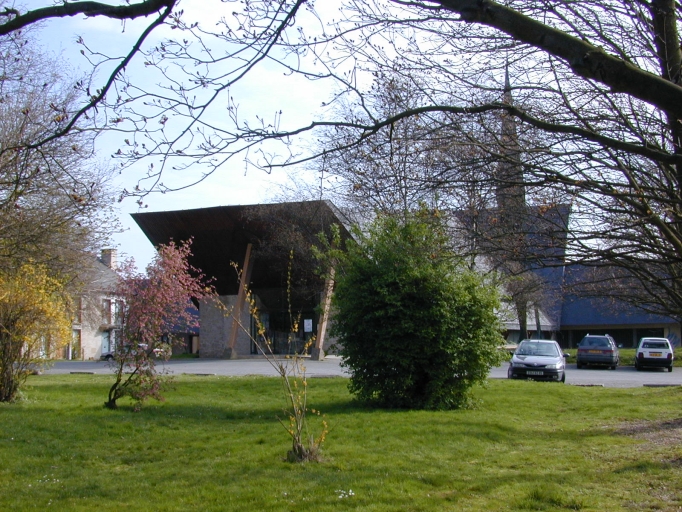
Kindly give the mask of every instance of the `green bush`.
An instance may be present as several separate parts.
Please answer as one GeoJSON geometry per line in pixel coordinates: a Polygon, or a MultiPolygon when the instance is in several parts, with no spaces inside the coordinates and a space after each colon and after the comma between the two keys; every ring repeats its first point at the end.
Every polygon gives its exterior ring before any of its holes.
{"type": "Polygon", "coordinates": [[[452,253],[439,216],[423,210],[406,218],[383,216],[377,219],[366,235],[356,233],[356,239],[339,258],[334,304],[335,309],[332,333],[338,337],[345,366],[351,370],[350,390],[361,400],[387,407],[437,409],[459,408],[468,405],[471,386],[485,380],[491,367],[500,362],[501,352],[497,349],[503,341],[494,309],[499,306],[496,288],[485,284],[481,276],[467,269],[452,253]]]}

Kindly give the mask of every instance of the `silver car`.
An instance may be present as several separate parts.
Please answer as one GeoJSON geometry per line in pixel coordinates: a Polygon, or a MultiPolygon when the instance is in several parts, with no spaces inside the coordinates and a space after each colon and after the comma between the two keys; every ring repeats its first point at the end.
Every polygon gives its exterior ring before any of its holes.
{"type": "Polygon", "coordinates": [[[613,370],[615,370],[619,363],[619,351],[613,338],[607,334],[603,335],[593,335],[587,334],[578,345],[576,360],[576,367],[580,369],[589,365],[597,365],[606,366],[613,370]]]}
{"type": "Polygon", "coordinates": [[[526,379],[543,380],[565,382],[565,358],[569,357],[568,354],[564,354],[557,342],[552,340],[522,340],[513,355],[508,370],[508,378],[513,379],[526,379]]]}

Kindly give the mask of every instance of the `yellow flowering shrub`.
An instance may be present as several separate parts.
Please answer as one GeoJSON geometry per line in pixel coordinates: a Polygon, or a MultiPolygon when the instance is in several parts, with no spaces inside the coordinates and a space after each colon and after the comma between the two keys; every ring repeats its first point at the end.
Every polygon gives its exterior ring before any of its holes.
{"type": "Polygon", "coordinates": [[[45,267],[27,263],[15,271],[5,274],[0,274],[0,401],[14,401],[21,385],[29,374],[40,367],[51,356],[68,342],[71,336],[70,301],[64,289],[64,284],[59,280],[49,275],[45,267]]]}

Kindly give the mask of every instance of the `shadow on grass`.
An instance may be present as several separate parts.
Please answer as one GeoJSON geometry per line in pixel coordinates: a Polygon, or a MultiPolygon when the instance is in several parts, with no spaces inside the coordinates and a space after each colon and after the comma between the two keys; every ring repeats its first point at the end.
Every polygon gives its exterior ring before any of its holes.
{"type": "MultiPolygon", "coordinates": [[[[471,497],[485,497],[504,496],[504,510],[581,510],[587,507],[589,502],[596,501],[585,495],[582,484],[593,477],[577,467],[570,472],[562,471],[553,471],[545,467],[533,470],[530,466],[527,470],[517,471],[512,474],[494,475],[486,476],[478,472],[476,474],[475,483],[471,484],[471,479],[460,479],[456,476],[450,480],[428,477],[420,479],[426,484],[435,483],[434,494],[451,503],[471,503],[471,497]]],[[[496,510],[491,507],[484,510],[496,510]]]]}
{"type": "MultiPolygon", "coordinates": [[[[281,428],[276,418],[287,418],[284,410],[287,404],[278,379],[270,377],[234,378],[214,378],[207,380],[201,377],[179,379],[167,393],[168,401],[163,403],[151,401],[145,404],[140,412],[133,412],[131,401],[122,400],[117,411],[104,410],[103,404],[111,379],[104,377],[91,378],[64,376],[47,380],[29,394],[41,394],[39,401],[31,401],[13,410],[12,406],[4,408],[8,421],[23,422],[21,414],[31,415],[31,423],[39,422],[47,431],[55,415],[68,416],[75,428],[116,428],[116,422],[124,421],[142,428],[194,429],[199,427],[226,428],[232,424],[242,430],[245,423],[257,430],[273,425],[281,428]]],[[[536,387],[519,384],[508,390],[502,386],[498,391],[497,401],[489,410],[484,403],[477,409],[445,411],[433,411],[378,408],[355,400],[347,391],[345,378],[315,380],[309,388],[309,408],[321,411],[333,427],[337,425],[348,433],[358,429],[369,429],[379,437],[395,432],[420,438],[419,431],[425,429],[436,434],[456,437],[463,443],[471,441],[501,443],[511,446],[524,446],[530,442],[527,422],[532,423],[532,436],[553,436],[561,424],[561,442],[583,446],[592,445],[591,439],[614,435],[612,430],[593,425],[577,426],[570,423],[573,412],[569,411],[564,417],[552,415],[530,416],[518,421],[519,410],[533,409],[550,410],[550,404],[542,406],[546,393],[538,395],[536,387]]],[[[556,388],[566,409],[580,409],[581,390],[556,388]]],[[[556,396],[551,404],[556,408],[556,396]]]]}
{"type": "Polygon", "coordinates": [[[521,497],[514,500],[514,508],[520,510],[552,510],[556,509],[571,510],[582,510],[585,506],[583,500],[574,498],[567,496],[565,491],[559,486],[549,483],[544,483],[539,485],[534,486],[521,497]]]}
{"type": "Polygon", "coordinates": [[[614,470],[614,474],[621,474],[634,473],[638,474],[664,471],[668,471],[672,469],[682,467],[682,458],[673,458],[669,460],[641,460],[635,461],[629,464],[626,464],[614,470]]]}
{"type": "MultiPolygon", "coordinates": [[[[40,391],[44,394],[39,402],[31,402],[13,411],[11,406],[4,410],[11,415],[29,409],[34,420],[48,425],[55,413],[69,416],[71,422],[86,427],[125,419],[134,423],[179,427],[178,421],[187,422],[189,427],[212,424],[224,426],[226,422],[248,423],[258,428],[271,424],[284,416],[286,403],[278,380],[272,377],[205,380],[201,378],[183,380],[174,384],[175,388],[167,391],[168,401],[163,403],[151,401],[146,403],[140,412],[133,412],[132,403],[128,399],[121,400],[119,410],[104,410],[103,405],[110,379],[101,378],[95,379],[96,384],[82,387],[62,377],[40,391]],[[197,391],[204,403],[187,403],[196,399],[197,391]]],[[[403,418],[442,432],[452,432],[463,440],[472,439],[516,445],[523,443],[527,432],[503,416],[481,419],[467,415],[478,410],[433,411],[380,408],[354,400],[347,392],[344,378],[317,380],[309,398],[309,407],[318,410],[334,423],[352,425],[365,423],[370,420],[376,428],[402,423],[403,418]]],[[[584,443],[587,438],[609,435],[602,428],[573,429],[567,428],[561,433],[564,441],[584,443]]],[[[550,423],[543,428],[535,427],[534,435],[551,434],[555,427],[550,423]]]]}

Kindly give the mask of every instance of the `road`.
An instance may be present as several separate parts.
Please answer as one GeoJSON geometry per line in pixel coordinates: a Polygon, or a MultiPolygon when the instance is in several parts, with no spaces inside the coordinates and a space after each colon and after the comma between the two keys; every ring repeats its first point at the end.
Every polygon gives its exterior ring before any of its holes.
{"type": "MultiPolygon", "coordinates": [[[[682,385],[682,368],[674,368],[672,373],[662,369],[656,369],[637,371],[631,366],[618,367],[615,371],[604,368],[590,368],[578,370],[575,364],[568,364],[566,371],[566,384],[589,386],[620,387],[622,388],[629,387],[676,385],[682,385]]],[[[497,368],[492,369],[490,378],[507,378],[507,364],[497,368]]]]}
{"type": "MultiPolygon", "coordinates": [[[[166,362],[157,361],[157,369],[174,374],[239,376],[256,375],[277,376],[276,372],[272,365],[265,359],[240,359],[234,360],[212,359],[173,359],[166,362]]],[[[112,373],[108,362],[101,361],[59,361],[43,373],[48,374],[90,373],[101,374],[112,373]]],[[[305,360],[304,365],[308,376],[315,377],[347,376],[346,372],[340,365],[340,357],[329,357],[322,361],[305,360]]]]}
{"type": "MultiPolygon", "coordinates": [[[[667,385],[682,385],[682,368],[675,368],[672,373],[657,369],[638,372],[632,367],[619,367],[616,371],[594,368],[578,370],[574,364],[569,364],[566,373],[566,383],[576,385],[594,385],[608,387],[640,387],[646,385],[656,386],[667,385]]],[[[251,375],[276,375],[274,368],[265,360],[259,359],[221,360],[205,359],[180,359],[157,363],[160,370],[164,369],[173,374],[240,376],[251,375]]],[[[86,373],[103,374],[112,373],[108,363],[100,361],[59,361],[44,373],[53,374],[86,373]]],[[[306,373],[310,377],[348,376],[346,370],[340,366],[341,360],[337,357],[329,357],[322,361],[305,360],[306,373]]],[[[507,379],[507,364],[500,367],[492,369],[490,377],[496,379],[507,379]]]]}

